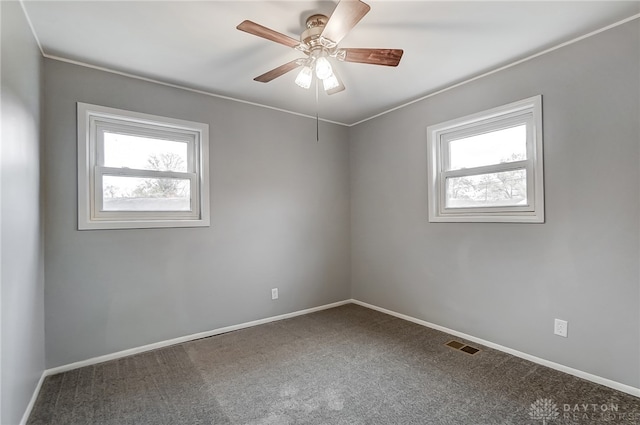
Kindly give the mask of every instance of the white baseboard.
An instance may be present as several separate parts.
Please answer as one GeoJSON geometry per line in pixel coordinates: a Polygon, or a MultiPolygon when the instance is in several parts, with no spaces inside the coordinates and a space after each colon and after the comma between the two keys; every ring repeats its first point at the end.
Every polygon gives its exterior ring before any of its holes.
{"type": "Polygon", "coordinates": [[[427,327],[453,335],[521,358],[589,381],[638,397],[640,397],[640,388],[638,388],[624,384],[586,372],[544,359],[522,352],[479,338],[435,324],[370,304],[352,298],[352,303],[390,315],[427,327]]]}
{"type": "Polygon", "coordinates": [[[220,334],[290,318],[332,308],[351,303],[351,299],[337,302],[316,307],[261,319],[236,325],[229,326],[176,338],[142,346],[121,351],[88,359],[44,370],[20,423],[20,425],[25,425],[30,415],[45,378],[48,376],[112,360],[169,346],[220,334]]]}
{"type": "Polygon", "coordinates": [[[26,425],[27,422],[35,404],[37,398],[42,386],[44,380],[46,376],[46,369],[42,374],[35,388],[31,398],[24,413],[19,425],[26,425]]]}
{"type": "Polygon", "coordinates": [[[47,376],[55,374],[120,358],[173,345],[207,337],[213,336],[237,330],[264,324],[271,322],[290,318],[315,312],[347,304],[352,300],[345,300],[329,304],[289,313],[234,325],[189,335],[146,345],[96,357],[52,368],[46,370],[47,376]]]}
{"type": "Polygon", "coordinates": [[[563,372],[591,381],[640,398],[640,389],[550,361],[457,331],[419,319],[370,304],[354,299],[350,299],[316,307],[221,328],[213,330],[189,335],[125,350],[80,361],[44,370],[21,421],[19,425],[25,425],[34,406],[44,380],[48,376],[132,355],[186,342],[207,337],[307,314],[352,303],[427,327],[447,333],[533,362],[563,372]]]}

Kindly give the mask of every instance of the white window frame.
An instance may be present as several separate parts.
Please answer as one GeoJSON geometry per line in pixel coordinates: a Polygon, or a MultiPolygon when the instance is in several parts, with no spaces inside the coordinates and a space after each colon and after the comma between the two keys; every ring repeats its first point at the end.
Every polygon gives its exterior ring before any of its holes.
{"type": "Polygon", "coordinates": [[[543,141],[542,118],[542,95],[533,97],[460,118],[427,127],[428,184],[429,222],[509,222],[544,223],[543,141]],[[527,178],[527,205],[509,206],[495,206],[462,208],[446,208],[446,178],[472,176],[515,170],[525,169],[527,178]],[[520,124],[526,124],[526,144],[527,158],[520,161],[454,170],[449,170],[449,141],[511,127],[520,124]]]}
{"type": "Polygon", "coordinates": [[[209,172],[208,168],[209,146],[209,128],[207,124],[152,115],[78,102],[77,109],[78,179],[78,230],[181,227],[202,227],[210,225],[209,199],[209,172]],[[191,191],[191,203],[189,211],[103,211],[103,198],[102,181],[104,176],[115,176],[189,179],[191,191]],[[187,172],[177,172],[105,167],[103,159],[103,138],[105,130],[125,134],[168,139],[187,143],[187,172]]]}

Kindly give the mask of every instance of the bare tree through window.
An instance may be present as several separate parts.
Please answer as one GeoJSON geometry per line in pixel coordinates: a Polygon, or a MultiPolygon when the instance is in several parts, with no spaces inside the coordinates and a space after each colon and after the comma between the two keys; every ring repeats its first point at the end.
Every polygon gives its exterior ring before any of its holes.
{"type": "MultiPolygon", "coordinates": [[[[133,197],[144,198],[181,198],[188,195],[188,186],[184,180],[168,178],[148,178],[138,185],[132,193],[133,197]]],[[[186,167],[181,156],[174,153],[169,152],[157,155],[152,153],[147,159],[148,169],[158,171],[186,171],[186,167]]]]}

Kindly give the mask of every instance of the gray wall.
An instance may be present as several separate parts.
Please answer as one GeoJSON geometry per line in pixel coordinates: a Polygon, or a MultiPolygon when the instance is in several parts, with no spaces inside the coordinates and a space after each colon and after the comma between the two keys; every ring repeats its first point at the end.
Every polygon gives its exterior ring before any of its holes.
{"type": "Polygon", "coordinates": [[[639,25],[637,20],[351,128],[352,264],[352,297],[530,354],[640,388],[639,229],[639,98],[639,25]],[[427,207],[426,126],[525,98],[543,94],[546,224],[429,223],[427,207]],[[552,334],[554,317],[569,320],[569,337],[565,339],[552,334]]]}
{"type": "Polygon", "coordinates": [[[41,223],[40,157],[41,73],[42,58],[19,3],[15,2],[0,2],[1,22],[1,89],[2,127],[0,192],[1,196],[1,271],[0,275],[1,307],[1,406],[0,423],[7,425],[19,423],[44,369],[43,272],[43,229],[41,223]]]}
{"type": "Polygon", "coordinates": [[[321,122],[321,142],[315,142],[315,120],[245,104],[216,98],[52,60],[45,60],[45,184],[46,202],[45,275],[46,281],[45,300],[47,368],[53,367],[138,346],[343,300],[349,297],[350,240],[348,128],[321,122]],[[76,134],[76,105],[78,101],[210,124],[211,228],[77,231],[76,134]],[[280,299],[272,302],[270,288],[279,287],[280,299]]]}
{"type": "MultiPolygon", "coordinates": [[[[45,187],[46,367],[53,367],[133,347],[337,301],[353,297],[626,384],[640,387],[639,239],[639,65],[638,22],[636,21],[348,129],[321,123],[322,142],[316,144],[313,120],[45,59],[45,187]],[[211,228],[77,231],[75,103],[79,101],[208,123],[211,131],[211,188],[212,222],[211,228]],[[543,94],[545,129],[546,224],[428,224],[426,190],[426,126],[538,94],[543,94]],[[551,334],[555,316],[569,321],[569,339],[562,339],[551,334]],[[271,287],[280,287],[280,301],[270,301],[271,287]]],[[[38,328],[30,334],[37,341],[43,334],[38,328]]]]}

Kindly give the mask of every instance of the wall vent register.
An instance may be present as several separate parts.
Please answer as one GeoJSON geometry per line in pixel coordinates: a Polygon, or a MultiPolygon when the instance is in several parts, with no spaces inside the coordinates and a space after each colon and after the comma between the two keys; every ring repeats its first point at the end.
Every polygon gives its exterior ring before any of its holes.
{"type": "Polygon", "coordinates": [[[453,349],[464,352],[468,354],[473,355],[479,352],[480,350],[474,347],[470,346],[458,341],[453,340],[446,343],[444,344],[447,346],[453,349]]]}

